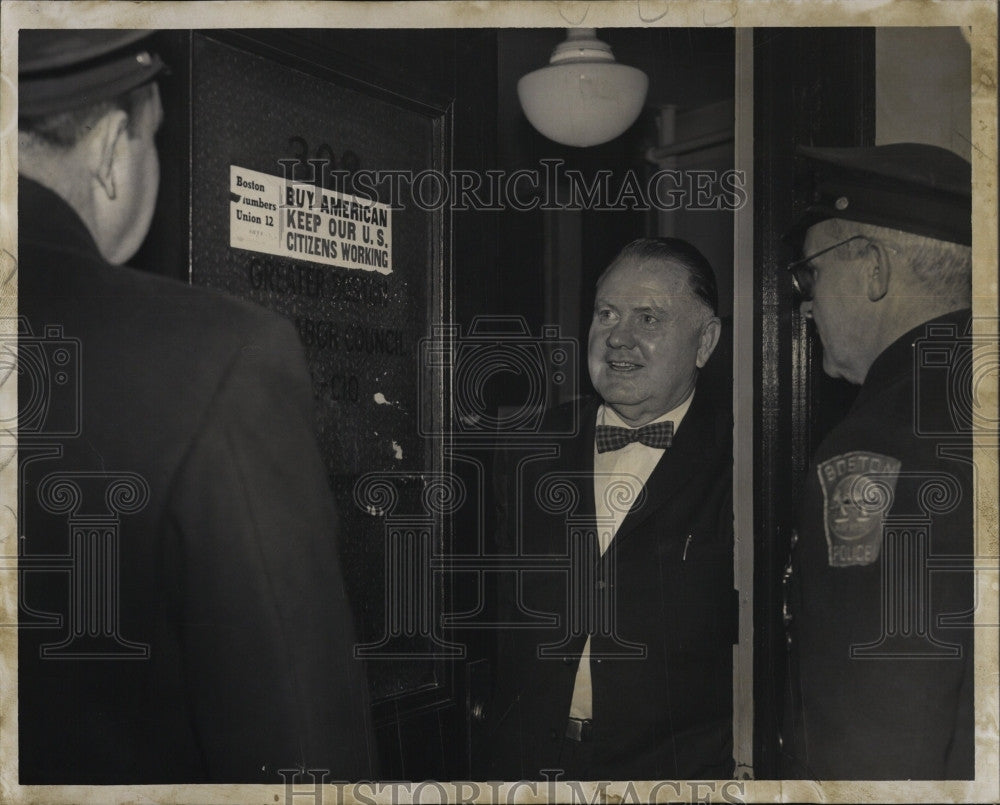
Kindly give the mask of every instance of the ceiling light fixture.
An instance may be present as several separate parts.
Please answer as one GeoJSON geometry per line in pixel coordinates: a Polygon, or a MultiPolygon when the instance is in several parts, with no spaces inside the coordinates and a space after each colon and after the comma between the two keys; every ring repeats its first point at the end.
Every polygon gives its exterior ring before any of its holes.
{"type": "Polygon", "coordinates": [[[642,71],[616,62],[609,45],[596,38],[596,28],[569,28],[566,40],[558,44],[552,54],[549,65],[523,76],[518,83],[518,95],[523,110],[530,123],[545,137],[562,144],[583,147],[605,143],[620,135],[634,123],[642,110],[648,87],[648,78],[642,71]]]}

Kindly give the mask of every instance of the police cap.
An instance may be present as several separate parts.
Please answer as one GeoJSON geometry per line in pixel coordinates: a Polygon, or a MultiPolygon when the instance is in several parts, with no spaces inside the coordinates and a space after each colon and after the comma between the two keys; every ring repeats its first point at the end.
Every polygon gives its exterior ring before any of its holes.
{"type": "Polygon", "coordinates": [[[91,29],[57,30],[22,29],[19,38],[19,58],[18,113],[20,117],[31,117],[75,110],[116,97],[152,80],[165,68],[159,56],[149,50],[147,39],[153,32],[148,30],[101,30],[91,29]]]}
{"type": "Polygon", "coordinates": [[[947,149],[925,144],[899,143],[874,147],[834,148],[799,147],[796,152],[810,161],[814,172],[814,190],[811,203],[785,237],[786,242],[800,243],[809,227],[824,220],[834,218],[866,223],[960,244],[971,245],[971,166],[967,161],[947,149]]]}

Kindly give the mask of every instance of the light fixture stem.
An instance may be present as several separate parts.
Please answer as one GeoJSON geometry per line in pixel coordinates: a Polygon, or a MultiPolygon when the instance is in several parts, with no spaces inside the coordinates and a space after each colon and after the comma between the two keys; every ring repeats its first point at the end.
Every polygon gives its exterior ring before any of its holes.
{"type": "Polygon", "coordinates": [[[568,28],[566,39],[555,47],[550,59],[550,64],[581,62],[615,62],[610,45],[596,38],[596,28],[568,28]]]}

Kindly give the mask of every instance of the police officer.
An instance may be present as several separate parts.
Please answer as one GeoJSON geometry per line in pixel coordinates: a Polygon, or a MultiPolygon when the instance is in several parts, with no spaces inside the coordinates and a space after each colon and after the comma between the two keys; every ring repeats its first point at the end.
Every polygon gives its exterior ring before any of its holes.
{"type": "Polygon", "coordinates": [[[20,508],[19,775],[20,784],[281,783],[299,767],[346,780],[370,776],[370,731],[364,670],[353,658],[352,621],[339,569],[337,516],[312,430],[312,393],[301,348],[290,323],[247,303],[122,266],[143,242],[155,209],[160,166],[154,137],[163,115],[156,81],[164,66],[141,31],[24,30],[19,41],[19,311],[22,316],[19,393],[20,508]]]}
{"type": "Polygon", "coordinates": [[[867,148],[802,148],[815,172],[815,195],[789,236],[801,242],[803,257],[789,266],[802,314],[813,322],[822,343],[824,372],[862,386],[853,407],[817,448],[808,474],[791,563],[790,641],[793,657],[790,701],[786,706],[783,777],[825,779],[967,779],[974,776],[973,725],[972,555],[971,370],[971,180],[969,163],[949,151],[928,145],[898,144],[867,148]]]}

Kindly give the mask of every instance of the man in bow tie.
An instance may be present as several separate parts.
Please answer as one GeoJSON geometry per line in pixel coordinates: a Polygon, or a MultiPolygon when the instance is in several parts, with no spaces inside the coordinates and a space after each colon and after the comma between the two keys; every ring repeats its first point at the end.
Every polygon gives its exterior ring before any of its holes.
{"type": "Polygon", "coordinates": [[[492,711],[492,773],[505,779],[536,778],[561,772],[566,779],[632,779],[723,778],[732,776],[732,655],[736,618],[732,579],[733,526],[731,424],[696,387],[698,373],[712,354],[720,335],[715,277],[706,259],[685,240],[641,239],[625,247],[598,280],[588,346],[590,377],[601,399],[574,403],[551,412],[542,428],[552,434],[572,432],[564,423],[577,414],[578,432],[556,439],[558,450],[523,461],[516,472],[499,474],[501,540],[525,561],[537,561],[538,571],[520,573],[501,601],[506,627],[500,640],[496,694],[492,711]]]}

